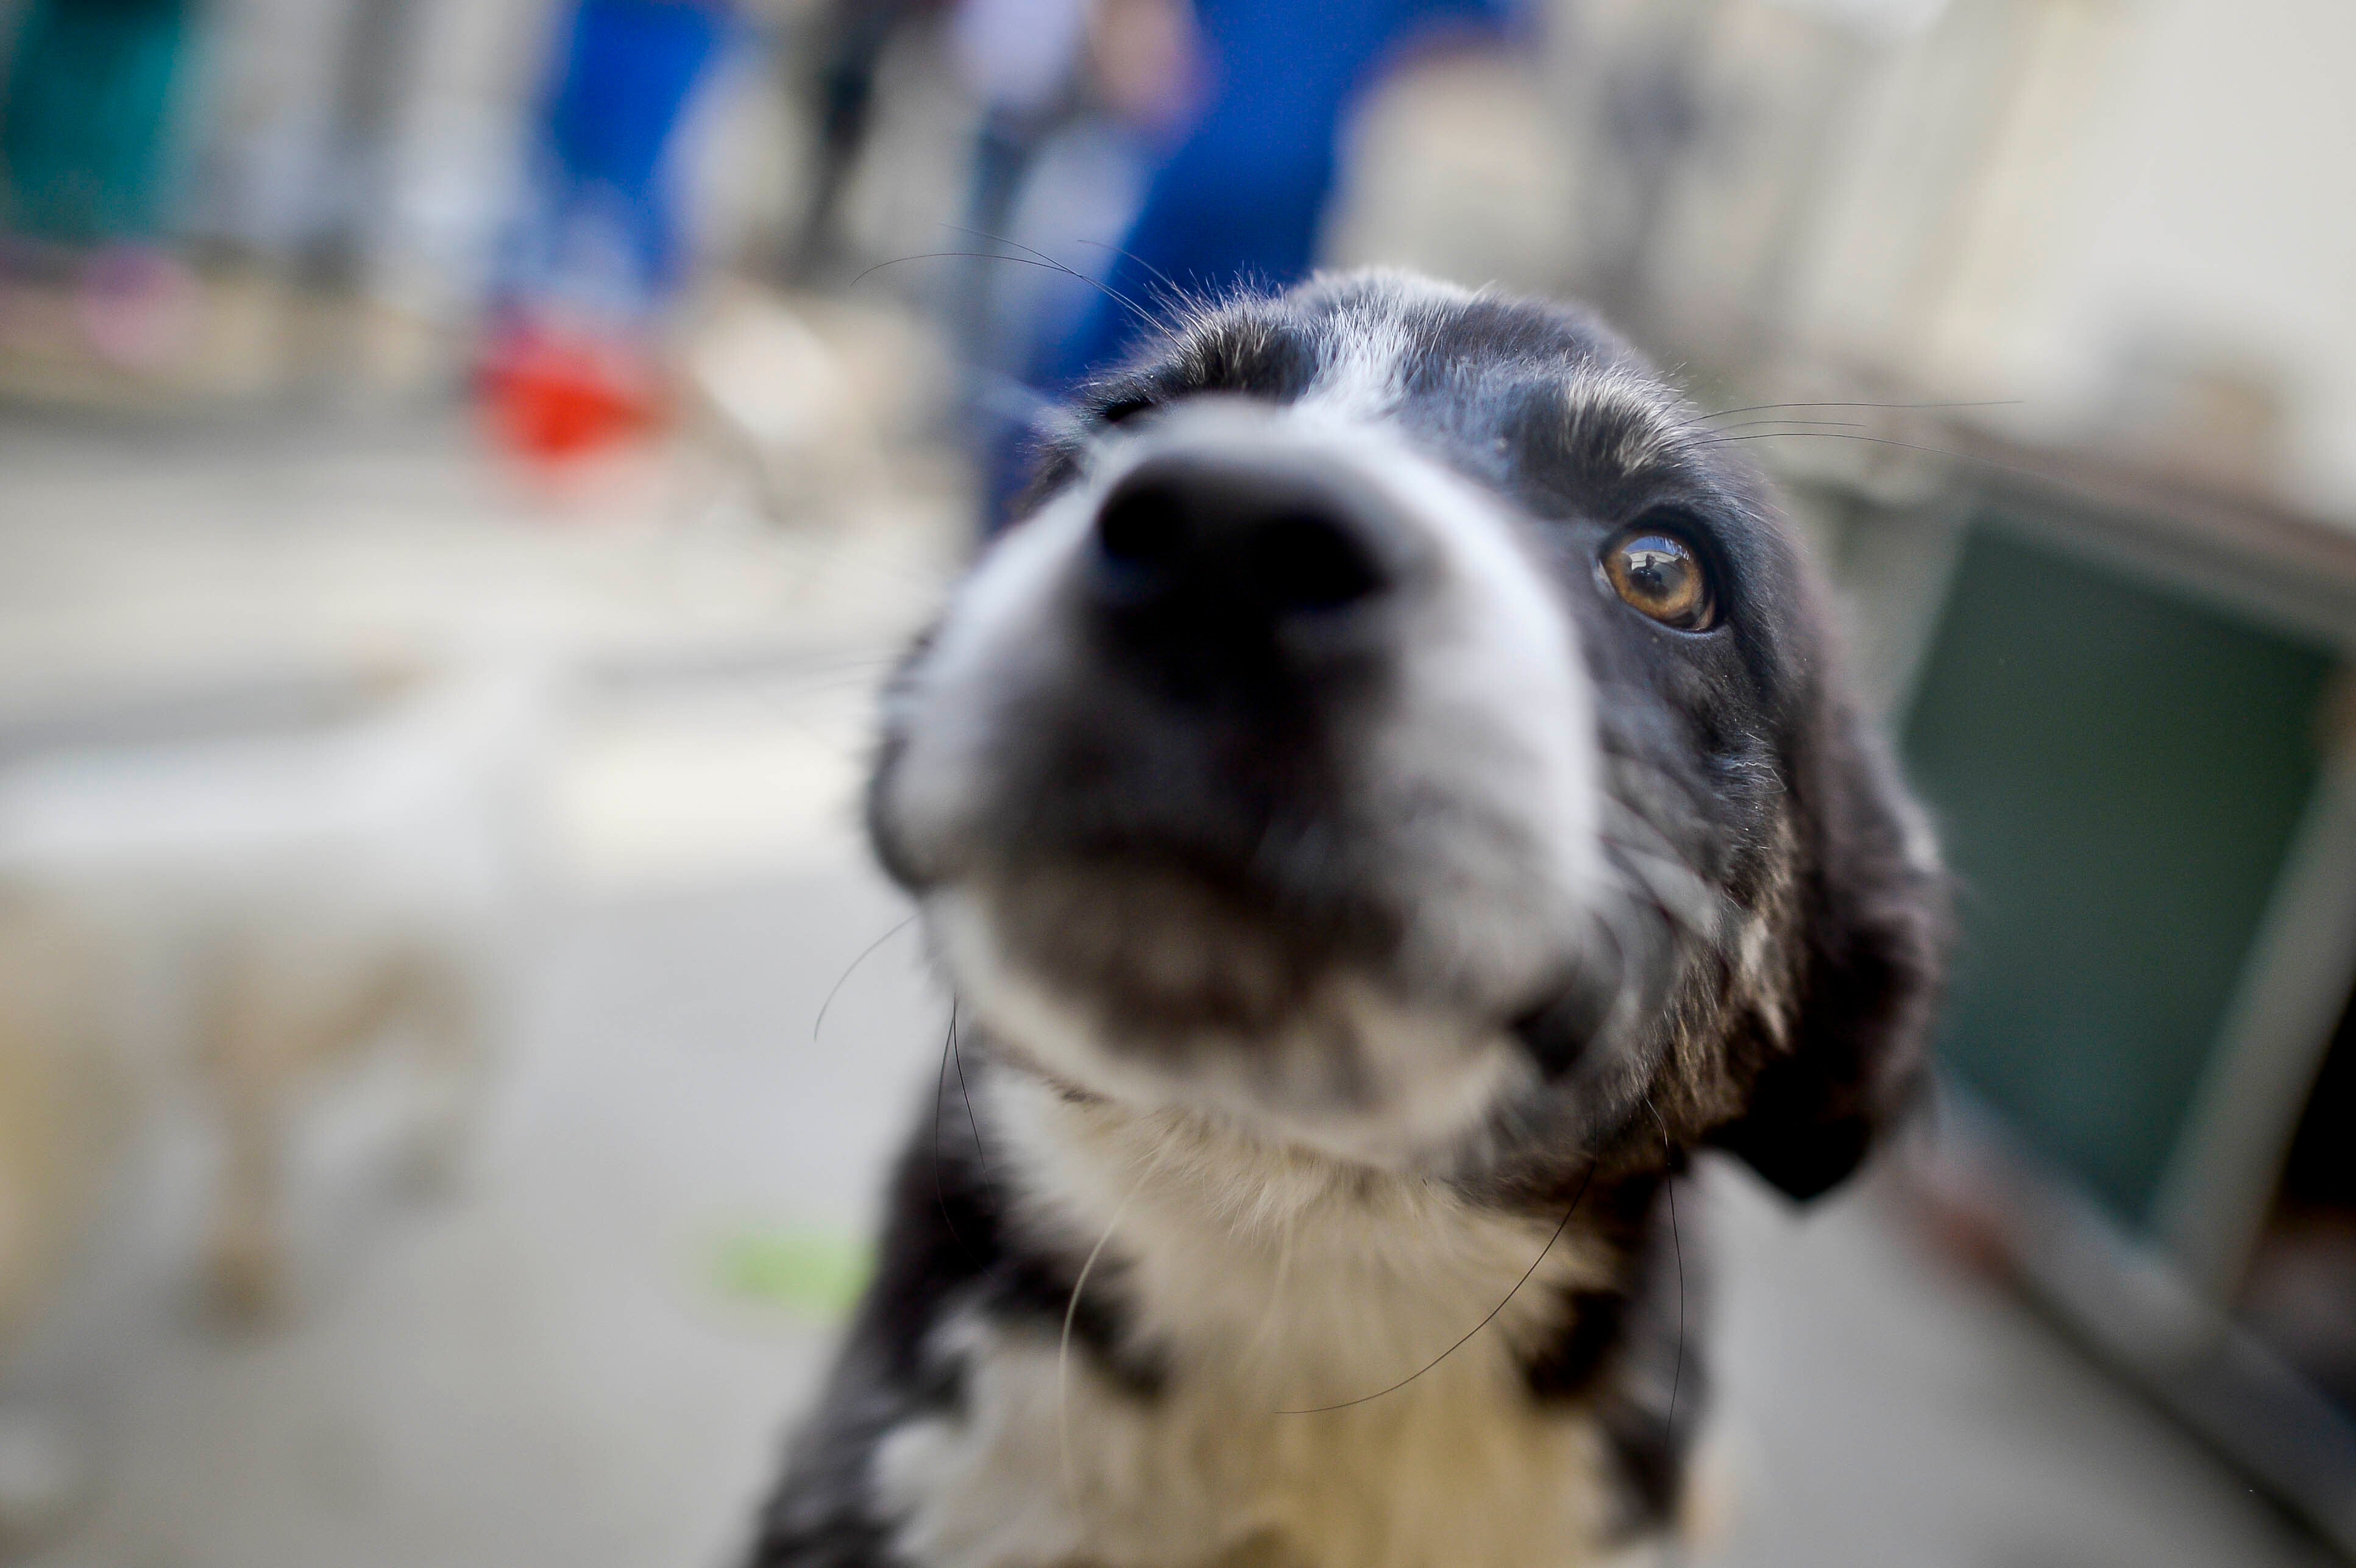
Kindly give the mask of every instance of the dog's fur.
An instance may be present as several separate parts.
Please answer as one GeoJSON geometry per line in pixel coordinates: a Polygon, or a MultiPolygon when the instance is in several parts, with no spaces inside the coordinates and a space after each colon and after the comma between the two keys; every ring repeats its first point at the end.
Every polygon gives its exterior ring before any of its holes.
{"type": "Polygon", "coordinates": [[[1198,310],[1086,398],[1048,451],[1031,513],[983,560],[894,683],[870,803],[884,865],[916,897],[958,1000],[951,1050],[894,1183],[879,1273],[757,1532],[761,1568],[1534,1568],[1639,1556],[1671,1534],[1704,1394],[1692,1155],[1715,1145],[1802,1198],[1843,1180],[1913,1087],[1939,966],[1943,884],[1927,835],[1837,678],[1820,593],[1757,475],[1623,344],[1580,312],[1364,274],[1198,310]],[[1189,598],[1134,597],[1107,517],[1158,474],[1279,489],[1348,538],[1368,581],[1269,589],[1245,553],[1189,598]],[[1597,563],[1615,533],[1639,520],[1688,538],[1716,582],[1718,623],[1678,631],[1622,602],[1597,563]]]}

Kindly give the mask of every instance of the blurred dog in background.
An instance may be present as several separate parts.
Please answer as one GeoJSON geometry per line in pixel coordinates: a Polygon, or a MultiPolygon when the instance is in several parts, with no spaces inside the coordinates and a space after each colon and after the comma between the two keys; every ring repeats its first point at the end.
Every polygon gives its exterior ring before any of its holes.
{"type": "MultiPolygon", "coordinates": [[[[523,816],[547,692],[536,677],[506,673],[433,678],[415,671],[342,694],[300,720],[205,735],[58,736],[0,767],[0,1359],[36,1324],[144,1138],[177,1103],[194,1103],[220,1156],[201,1256],[209,1301],[230,1324],[255,1325],[285,1305],[290,1292],[284,1165],[300,1110],[319,1079],[380,1044],[399,1049],[417,1085],[409,1147],[419,1175],[436,1186],[454,1178],[492,1043],[505,1024],[507,979],[530,879],[523,816]]],[[[21,1534],[45,1508],[41,1486],[20,1483],[16,1505],[21,1534]]]]}

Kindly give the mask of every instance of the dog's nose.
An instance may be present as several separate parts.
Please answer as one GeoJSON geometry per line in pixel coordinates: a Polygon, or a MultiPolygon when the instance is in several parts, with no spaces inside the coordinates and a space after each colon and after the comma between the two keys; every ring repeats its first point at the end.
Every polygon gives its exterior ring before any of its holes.
{"type": "Polygon", "coordinates": [[[1100,604],[1118,618],[1151,624],[1163,635],[1184,639],[1265,636],[1288,623],[1334,618],[1383,594],[1393,582],[1394,565],[1387,558],[1384,509],[1368,489],[1342,473],[1302,461],[1196,451],[1164,454],[1146,460],[1119,480],[1106,499],[1096,520],[1090,589],[1100,604]]]}

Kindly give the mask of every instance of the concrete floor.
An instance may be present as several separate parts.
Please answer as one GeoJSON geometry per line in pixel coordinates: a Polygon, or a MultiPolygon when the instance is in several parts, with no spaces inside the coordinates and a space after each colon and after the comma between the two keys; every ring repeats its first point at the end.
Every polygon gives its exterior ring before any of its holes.
{"type": "MultiPolygon", "coordinates": [[[[630,688],[572,714],[547,789],[561,864],[522,981],[523,1004],[460,1193],[423,1204],[391,1180],[381,1106],[398,1089],[366,1073],[324,1089],[295,1150],[297,1308],[277,1331],[237,1339],[202,1330],[187,1308],[191,1192],[201,1184],[201,1140],[186,1125],[156,1128],[126,1185],[123,1212],[45,1329],[0,1381],[0,1397],[63,1414],[97,1455],[100,1486],[74,1528],[25,1561],[40,1568],[237,1568],[712,1564],[724,1562],[829,1341],[825,1314],[731,1278],[745,1239],[852,1240],[864,1229],[881,1161],[937,1064],[942,1012],[896,898],[862,860],[850,825],[864,696],[887,644],[930,595],[944,552],[874,532],[823,616],[744,589],[802,548],[756,532],[612,524],[580,534],[523,518],[446,430],[353,456],[284,442],[242,456],[38,427],[0,431],[0,461],[32,473],[0,535],[11,561],[45,564],[51,592],[0,636],[47,676],[13,694],[71,689],[95,660],[123,673],[102,632],[142,603],[169,603],[184,640],[259,597],[284,607],[278,641],[360,638],[373,623],[500,622],[507,596],[480,585],[522,582],[545,640],[579,664],[790,640],[789,654],[630,688]],[[226,585],[210,610],[125,552],[144,538],[226,585]],[[234,564],[241,556],[283,585],[265,596],[234,564]]],[[[1927,1253],[1869,1190],[1797,1215],[1730,1168],[1712,1177],[1724,1531],[1703,1560],[1737,1568],[2286,1568],[2319,1559],[2229,1472],[2068,1348],[2013,1299],[1927,1253]]]]}

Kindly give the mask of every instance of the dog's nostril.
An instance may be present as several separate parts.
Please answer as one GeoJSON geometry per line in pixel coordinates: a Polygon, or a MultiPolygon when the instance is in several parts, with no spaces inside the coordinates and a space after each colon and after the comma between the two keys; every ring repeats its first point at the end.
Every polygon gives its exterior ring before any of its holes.
{"type": "Polygon", "coordinates": [[[1313,510],[1297,510],[1269,517],[1252,532],[1248,549],[1249,570],[1261,596],[1279,609],[1312,612],[1337,609],[1369,596],[1382,586],[1382,574],[1361,542],[1338,520],[1313,510]]]}
{"type": "Polygon", "coordinates": [[[1175,566],[1187,552],[1192,532],[1185,499],[1165,484],[1125,487],[1107,502],[1098,520],[1098,545],[1108,563],[1125,573],[1149,576],[1175,566]]]}
{"type": "Polygon", "coordinates": [[[1159,459],[1127,476],[1103,501],[1095,523],[1093,585],[1108,607],[1123,612],[1154,609],[1157,626],[1181,611],[1237,631],[1286,618],[1340,610],[1381,592],[1388,583],[1374,514],[1333,477],[1296,467],[1190,454],[1159,459]]]}

